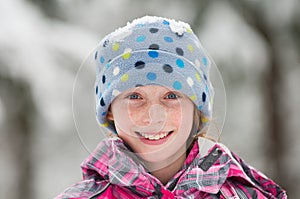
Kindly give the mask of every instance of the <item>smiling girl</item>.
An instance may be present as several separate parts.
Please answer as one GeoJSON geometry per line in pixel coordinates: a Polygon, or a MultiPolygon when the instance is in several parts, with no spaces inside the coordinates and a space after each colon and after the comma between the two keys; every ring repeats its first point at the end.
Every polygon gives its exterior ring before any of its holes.
{"type": "Polygon", "coordinates": [[[100,142],[98,146],[94,151],[82,164],[83,180],[75,184],[56,197],[59,198],[233,198],[286,198],[285,191],[271,180],[247,164],[222,144],[206,138],[206,131],[211,119],[214,91],[209,78],[209,70],[211,62],[205,53],[197,37],[186,23],[164,18],[147,16],[135,20],[105,37],[101,42],[95,53],[95,58],[97,65],[95,90],[96,94],[96,110],[97,120],[102,127],[110,130],[115,134],[115,138],[108,138],[100,142]]]}

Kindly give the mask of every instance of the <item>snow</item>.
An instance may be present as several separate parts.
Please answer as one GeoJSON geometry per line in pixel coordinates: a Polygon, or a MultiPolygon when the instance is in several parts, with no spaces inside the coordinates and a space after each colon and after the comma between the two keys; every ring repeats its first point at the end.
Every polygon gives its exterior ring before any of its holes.
{"type": "Polygon", "coordinates": [[[127,22],[127,25],[123,27],[119,28],[114,31],[109,35],[111,39],[115,41],[119,41],[123,39],[127,36],[130,35],[133,27],[146,24],[153,23],[161,22],[162,23],[164,21],[168,21],[169,22],[169,26],[172,32],[177,33],[175,34],[181,35],[191,29],[190,25],[184,22],[180,21],[176,21],[175,19],[171,19],[162,17],[152,16],[145,16],[137,19],[135,19],[131,22],[127,22]]]}
{"type": "Polygon", "coordinates": [[[183,35],[183,33],[184,33],[189,29],[191,29],[189,24],[188,24],[184,22],[179,21],[179,22],[172,20],[170,20],[170,27],[173,32],[179,35],[183,35]]]}
{"type": "MultiPolygon", "coordinates": [[[[21,79],[29,84],[34,96],[34,102],[38,109],[39,116],[34,127],[34,137],[32,142],[34,167],[33,192],[35,198],[52,198],[69,185],[79,180],[81,176],[79,164],[88,155],[82,146],[91,149],[102,138],[94,114],[94,66],[86,63],[79,72],[80,64],[95,47],[104,34],[138,16],[147,13],[146,17],[128,23],[131,27],[140,23],[148,23],[165,20],[169,21],[171,30],[175,33],[182,34],[190,29],[189,24],[167,18],[174,17],[188,21],[192,20],[199,8],[192,7],[193,3],[189,3],[190,7],[185,6],[189,2],[175,1],[169,5],[171,1],[156,1],[159,5],[149,1],[138,4],[128,0],[94,1],[76,1],[66,0],[60,1],[66,16],[67,21],[62,21],[46,18],[41,11],[29,1],[21,0],[0,1],[0,21],[1,25],[0,44],[1,73],[15,79],[21,79]],[[72,96],[74,100],[74,110],[71,110],[72,96]],[[75,86],[74,80],[78,71],[78,79],[75,86]],[[154,17],[163,14],[166,18],[154,17]],[[57,162],[60,166],[59,170],[52,169],[57,167],[57,162]],[[77,130],[74,128],[73,115],[77,130]],[[82,137],[79,141],[77,133],[82,137]],[[153,10],[149,14],[149,7],[153,10]]],[[[201,27],[198,34],[203,45],[210,53],[218,65],[225,82],[228,100],[228,109],[222,110],[223,101],[214,103],[214,110],[227,115],[221,140],[252,165],[268,172],[268,166],[264,155],[256,156],[266,149],[262,141],[265,136],[263,104],[261,98],[262,94],[260,88],[261,76],[267,69],[269,55],[265,42],[254,29],[243,20],[243,16],[225,2],[216,2],[204,10],[201,27]]],[[[286,85],[283,99],[287,113],[283,113],[289,127],[284,136],[289,138],[290,152],[286,158],[290,169],[287,175],[291,175],[291,171],[297,173],[299,159],[295,158],[299,152],[299,104],[299,93],[296,88],[299,83],[299,57],[296,50],[291,49],[287,33],[282,39],[280,50],[285,59],[284,70],[286,74],[286,85]]],[[[0,198],[13,198],[11,194],[14,190],[14,167],[11,162],[13,155],[7,149],[6,137],[12,134],[1,131],[1,155],[0,169],[5,172],[5,176],[0,183],[0,198]]],[[[267,15],[278,28],[283,27],[294,17],[297,8],[295,0],[287,0],[274,5],[275,9],[269,5],[274,2],[266,2],[267,15]]],[[[0,120],[1,128],[6,115],[6,110],[0,98],[0,120]]],[[[115,31],[122,32],[115,35],[115,39],[121,39],[131,32],[121,28],[115,31]]],[[[299,184],[299,175],[294,175],[293,183],[299,184]]],[[[216,90],[217,100],[220,92],[216,90]]]]}

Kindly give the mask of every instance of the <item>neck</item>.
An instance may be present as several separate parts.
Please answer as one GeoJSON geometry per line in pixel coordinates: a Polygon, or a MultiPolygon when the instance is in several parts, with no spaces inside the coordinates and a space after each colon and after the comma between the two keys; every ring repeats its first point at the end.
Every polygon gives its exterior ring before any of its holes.
{"type": "Polygon", "coordinates": [[[156,163],[150,162],[145,162],[146,166],[151,172],[152,175],[159,179],[162,184],[165,185],[169,182],[174,175],[178,172],[183,165],[185,161],[186,157],[186,153],[182,153],[182,155],[178,157],[170,159],[160,162],[154,162],[156,163]]]}

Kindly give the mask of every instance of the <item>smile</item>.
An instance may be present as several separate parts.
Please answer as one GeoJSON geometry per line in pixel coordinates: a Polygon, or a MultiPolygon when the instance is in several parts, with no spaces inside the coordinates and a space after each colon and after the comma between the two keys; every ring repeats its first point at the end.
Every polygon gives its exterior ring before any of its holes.
{"type": "Polygon", "coordinates": [[[136,132],[137,134],[149,140],[159,140],[166,137],[174,131],[169,131],[171,132],[162,132],[154,134],[145,133],[141,132],[136,132]]]}

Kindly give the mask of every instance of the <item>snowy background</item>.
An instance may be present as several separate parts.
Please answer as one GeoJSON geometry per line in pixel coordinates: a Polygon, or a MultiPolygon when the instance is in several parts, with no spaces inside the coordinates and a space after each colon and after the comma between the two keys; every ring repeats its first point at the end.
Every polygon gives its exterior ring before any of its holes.
{"type": "Polygon", "coordinates": [[[0,198],[18,199],[53,198],[71,184],[81,179],[80,164],[103,137],[94,117],[94,80],[95,70],[89,59],[93,50],[104,35],[138,17],[145,15],[156,15],[181,20],[189,23],[200,38],[203,45],[214,59],[223,77],[227,98],[227,108],[225,124],[220,140],[238,154],[247,162],[265,173],[288,191],[289,198],[297,198],[300,194],[300,161],[299,157],[300,149],[300,89],[300,2],[296,0],[275,1],[269,0],[262,1],[239,0],[216,1],[194,0],[181,1],[177,0],[109,0],[0,0],[0,198]]]}

